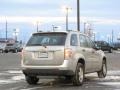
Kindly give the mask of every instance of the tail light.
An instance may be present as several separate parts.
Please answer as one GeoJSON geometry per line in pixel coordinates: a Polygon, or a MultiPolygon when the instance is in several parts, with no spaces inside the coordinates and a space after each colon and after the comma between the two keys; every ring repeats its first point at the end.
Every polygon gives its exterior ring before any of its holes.
{"type": "Polygon", "coordinates": [[[73,56],[73,52],[72,49],[68,49],[70,48],[64,50],[64,57],[65,59],[69,59],[73,56]]]}

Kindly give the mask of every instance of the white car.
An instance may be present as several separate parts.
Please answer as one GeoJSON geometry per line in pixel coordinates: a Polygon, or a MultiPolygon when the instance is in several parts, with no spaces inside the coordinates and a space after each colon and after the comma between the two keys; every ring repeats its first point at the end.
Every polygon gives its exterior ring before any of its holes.
{"type": "Polygon", "coordinates": [[[6,43],[0,43],[0,52],[2,52],[3,53],[5,49],[6,45],[6,43]]]}

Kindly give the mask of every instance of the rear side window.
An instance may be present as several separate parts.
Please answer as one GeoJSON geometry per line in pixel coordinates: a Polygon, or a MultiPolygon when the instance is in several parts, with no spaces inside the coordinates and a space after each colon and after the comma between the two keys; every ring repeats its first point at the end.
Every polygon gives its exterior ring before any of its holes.
{"type": "Polygon", "coordinates": [[[79,35],[80,45],[82,47],[88,47],[88,43],[85,36],[83,35],[79,35]]]}
{"type": "Polygon", "coordinates": [[[65,43],[66,38],[67,34],[65,33],[60,33],[62,34],[58,33],[37,33],[39,34],[34,34],[30,39],[27,44],[27,46],[37,46],[48,45],[52,46],[59,45],[64,45],[65,43]]]}
{"type": "Polygon", "coordinates": [[[78,45],[78,41],[77,36],[76,34],[72,34],[71,37],[70,45],[71,44],[73,46],[77,46],[78,45]]]}
{"type": "Polygon", "coordinates": [[[95,46],[93,42],[90,38],[86,37],[88,44],[88,48],[93,48],[95,46]]]}

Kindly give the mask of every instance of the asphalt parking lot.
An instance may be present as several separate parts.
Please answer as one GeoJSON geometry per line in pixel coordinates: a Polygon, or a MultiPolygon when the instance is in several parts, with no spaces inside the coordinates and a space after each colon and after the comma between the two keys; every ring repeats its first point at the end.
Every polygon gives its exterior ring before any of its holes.
{"type": "Polygon", "coordinates": [[[88,74],[86,76],[85,81],[83,86],[76,87],[71,84],[70,82],[65,82],[67,81],[57,79],[49,78],[43,79],[42,77],[37,85],[28,85],[25,81],[24,75],[23,75],[21,70],[20,65],[21,60],[20,53],[4,53],[0,53],[0,90],[48,90],[46,89],[53,90],[120,90],[120,64],[119,66],[120,60],[120,51],[115,51],[112,53],[107,53],[106,51],[106,54],[108,62],[108,74],[106,78],[104,79],[100,79],[98,78],[96,73],[88,74]]]}

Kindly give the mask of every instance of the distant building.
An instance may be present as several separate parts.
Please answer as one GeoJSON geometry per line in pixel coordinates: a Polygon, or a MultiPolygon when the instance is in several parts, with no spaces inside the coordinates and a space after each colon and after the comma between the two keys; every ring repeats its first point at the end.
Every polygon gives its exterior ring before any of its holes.
{"type": "Polygon", "coordinates": [[[0,43],[15,43],[15,40],[12,38],[7,38],[7,41],[6,38],[0,38],[0,43]]]}

